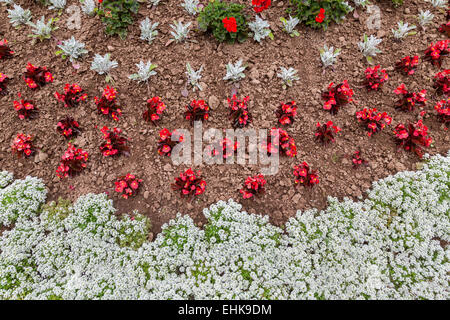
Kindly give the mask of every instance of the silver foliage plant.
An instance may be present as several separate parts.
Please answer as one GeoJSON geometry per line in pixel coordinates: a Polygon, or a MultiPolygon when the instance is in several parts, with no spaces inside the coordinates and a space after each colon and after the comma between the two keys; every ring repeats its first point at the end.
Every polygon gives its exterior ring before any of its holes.
{"type": "Polygon", "coordinates": [[[174,30],[170,32],[176,42],[180,42],[184,41],[188,38],[188,34],[190,30],[191,21],[185,24],[183,24],[180,20],[179,22],[175,21],[174,20],[174,24],[169,25],[174,30]]]}
{"type": "Polygon", "coordinates": [[[95,10],[97,7],[95,0],[85,0],[81,2],[81,8],[84,13],[90,16],[92,16],[95,12],[95,10]]]}
{"type": "MultiPolygon", "coordinates": [[[[45,204],[48,192],[40,179],[28,177],[0,187],[0,225],[11,226],[0,235],[0,300],[81,299],[117,300],[154,299],[246,299],[291,300],[322,299],[419,300],[427,299],[450,300],[448,288],[449,248],[439,243],[450,241],[450,228],[448,191],[450,159],[449,155],[425,156],[423,170],[402,172],[375,182],[363,200],[328,198],[328,206],[323,210],[312,209],[300,211],[281,228],[269,223],[269,217],[245,212],[241,205],[232,200],[218,202],[203,210],[207,223],[204,229],[199,228],[189,216],[180,214],[162,226],[162,230],[153,241],[148,241],[149,221],[137,212],[117,217],[113,202],[104,194],[87,194],[65,208],[51,211],[45,204]]],[[[6,175],[0,173],[1,182],[6,175]]]]}
{"type": "Polygon", "coordinates": [[[333,46],[332,45],[329,49],[326,43],[323,48],[324,49],[320,49],[320,56],[323,67],[326,68],[331,66],[335,63],[337,58],[340,54],[341,49],[336,48],[335,50],[333,46]]]}
{"type": "Polygon", "coordinates": [[[194,92],[197,87],[201,92],[202,88],[199,83],[199,80],[202,78],[201,73],[203,70],[203,65],[201,66],[199,70],[195,71],[191,66],[190,63],[187,63],[186,66],[186,73],[188,80],[188,81],[193,88],[193,90],[194,92]]]}
{"type": "Polygon", "coordinates": [[[89,51],[85,49],[85,44],[76,40],[73,36],[69,39],[65,40],[59,45],[58,46],[61,50],[61,51],[63,58],[68,57],[71,62],[73,62],[78,59],[87,54],[88,52],[89,51]]]}
{"type": "Polygon", "coordinates": [[[48,0],[49,6],[50,9],[54,9],[59,10],[64,9],[64,8],[66,5],[66,0],[48,0]]]}
{"type": "Polygon", "coordinates": [[[411,25],[411,26],[407,23],[403,23],[403,21],[400,21],[396,24],[398,25],[398,29],[392,29],[392,32],[395,39],[400,40],[406,37],[407,36],[416,34],[417,33],[411,30],[417,29],[415,25],[411,25]]]}
{"type": "Polygon", "coordinates": [[[293,83],[293,81],[298,80],[299,80],[299,76],[298,78],[297,73],[298,71],[291,67],[290,66],[287,70],[285,67],[280,67],[281,72],[277,73],[277,77],[279,77],[282,81],[282,85],[285,90],[287,87],[291,87],[293,83]]]}
{"type": "Polygon", "coordinates": [[[158,30],[156,29],[160,23],[156,22],[152,24],[149,18],[147,16],[146,19],[142,21],[141,20],[140,26],[141,34],[140,39],[146,41],[150,44],[151,44],[158,34],[158,30]]]}
{"type": "Polygon", "coordinates": [[[366,34],[364,34],[363,41],[357,44],[359,49],[369,62],[373,62],[373,57],[382,52],[381,50],[376,47],[382,42],[382,39],[379,39],[373,35],[369,36],[368,38],[366,34]]]}
{"type": "Polygon", "coordinates": [[[231,63],[231,62],[226,65],[226,74],[223,79],[224,80],[229,80],[233,82],[235,82],[239,81],[244,78],[245,78],[245,76],[244,72],[246,68],[246,66],[242,66],[243,61],[242,60],[238,60],[235,64],[231,63]]]}
{"type": "Polygon", "coordinates": [[[45,22],[45,17],[43,16],[42,15],[41,19],[36,22],[37,23],[28,22],[28,24],[32,29],[32,33],[34,33],[29,36],[35,38],[36,38],[42,41],[46,39],[50,39],[51,37],[51,32],[54,30],[59,29],[52,24],[58,19],[50,18],[46,24],[45,22]]]}
{"type": "Polygon", "coordinates": [[[438,8],[445,8],[447,6],[448,0],[426,0],[429,2],[435,7],[438,8]]]}
{"type": "Polygon", "coordinates": [[[371,3],[367,0],[353,0],[354,3],[356,7],[365,7],[371,3]]]}
{"type": "Polygon", "coordinates": [[[421,27],[423,28],[427,26],[428,24],[432,23],[434,16],[429,10],[424,11],[422,10],[421,9],[417,18],[421,27]]]}
{"type": "Polygon", "coordinates": [[[0,3],[4,3],[6,5],[12,5],[14,4],[14,0],[0,0],[0,3]]]}
{"type": "Polygon", "coordinates": [[[151,6],[155,7],[162,1],[160,0],[149,0],[149,2],[153,5],[151,6]]]}
{"type": "Polygon", "coordinates": [[[32,14],[30,10],[26,9],[24,9],[19,5],[14,4],[14,5],[13,9],[8,9],[8,18],[10,19],[10,23],[15,27],[17,27],[23,24],[27,24],[31,21],[32,17],[32,14]]]}
{"type": "Polygon", "coordinates": [[[108,53],[103,56],[99,54],[95,54],[94,58],[92,62],[91,67],[90,69],[96,72],[101,75],[105,74],[109,74],[110,70],[117,67],[118,65],[117,61],[111,61],[110,58],[110,54],[108,53]]]}
{"type": "Polygon", "coordinates": [[[184,3],[181,4],[182,8],[183,6],[187,12],[192,15],[196,15],[199,11],[199,0],[184,0],[184,3]]]}
{"type": "Polygon", "coordinates": [[[288,33],[291,37],[297,36],[301,35],[299,33],[295,28],[299,22],[300,22],[298,18],[289,16],[289,18],[288,20],[283,17],[280,18],[281,23],[282,21],[283,26],[283,30],[288,33]]]}
{"type": "Polygon", "coordinates": [[[158,66],[154,64],[153,64],[149,61],[145,63],[141,60],[140,63],[136,65],[138,69],[138,72],[129,76],[129,79],[134,80],[140,82],[147,82],[151,76],[153,76],[157,74],[157,72],[153,70],[158,66]]]}
{"type": "Polygon", "coordinates": [[[253,39],[258,42],[261,42],[261,40],[268,36],[273,39],[273,37],[272,33],[270,29],[270,24],[265,20],[264,20],[258,16],[256,16],[254,21],[249,23],[248,25],[250,29],[253,33],[253,39]]]}

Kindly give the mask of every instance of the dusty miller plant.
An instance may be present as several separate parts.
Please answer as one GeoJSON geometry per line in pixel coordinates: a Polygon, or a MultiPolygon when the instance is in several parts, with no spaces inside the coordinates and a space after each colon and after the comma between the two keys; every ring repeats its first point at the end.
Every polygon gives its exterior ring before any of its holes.
{"type": "Polygon", "coordinates": [[[203,65],[201,66],[199,70],[195,71],[188,62],[186,65],[186,73],[188,80],[188,81],[193,88],[193,90],[194,92],[197,87],[201,92],[202,88],[199,83],[199,80],[202,78],[201,73],[203,70],[203,65]]]}
{"type": "Polygon", "coordinates": [[[238,60],[235,64],[232,64],[231,62],[226,65],[226,74],[223,80],[229,80],[233,82],[235,82],[239,81],[244,78],[245,78],[245,74],[243,72],[245,71],[246,67],[247,66],[242,66],[243,61],[242,60],[238,60]]]}
{"type": "Polygon", "coordinates": [[[171,23],[170,27],[174,30],[170,32],[176,42],[181,42],[187,39],[188,38],[188,34],[190,30],[189,28],[191,24],[191,22],[184,24],[181,21],[179,22],[174,21],[174,22],[173,26],[171,23]]]}
{"type": "Polygon", "coordinates": [[[382,51],[376,47],[382,42],[382,39],[379,39],[373,35],[372,34],[369,38],[365,33],[364,36],[363,41],[358,43],[358,47],[362,54],[366,57],[367,61],[371,63],[373,61],[373,57],[377,55],[377,53],[381,53],[382,51]]]}
{"type": "Polygon", "coordinates": [[[324,49],[320,49],[320,57],[324,68],[330,67],[331,66],[335,63],[337,58],[340,54],[341,49],[335,49],[332,45],[329,49],[326,43],[323,48],[324,49]]]}
{"type": "Polygon", "coordinates": [[[101,75],[106,74],[106,80],[108,83],[111,79],[111,78],[109,74],[110,70],[117,67],[118,65],[117,61],[111,61],[110,58],[110,54],[108,53],[103,56],[99,55],[100,54],[95,54],[94,59],[91,65],[91,69],[101,75]]]}
{"type": "Polygon", "coordinates": [[[356,7],[365,7],[371,3],[367,0],[353,0],[354,3],[356,7]]]}
{"type": "Polygon", "coordinates": [[[157,72],[153,70],[158,66],[154,64],[153,64],[149,61],[145,63],[141,60],[140,63],[136,65],[138,69],[138,72],[129,76],[129,79],[134,80],[140,82],[147,82],[151,76],[153,76],[157,74],[157,72]]]}
{"type": "Polygon", "coordinates": [[[430,2],[434,7],[439,8],[445,8],[447,4],[447,0],[428,0],[428,2],[430,2]]]}
{"type": "Polygon", "coordinates": [[[400,21],[396,24],[398,24],[398,30],[392,29],[393,35],[396,40],[400,40],[406,37],[407,36],[416,34],[417,33],[411,30],[417,29],[415,25],[408,26],[410,25],[407,23],[403,23],[403,21],[400,21]]]}
{"type": "Polygon", "coordinates": [[[288,20],[283,17],[280,18],[281,23],[282,21],[283,26],[283,30],[288,33],[291,37],[297,36],[301,35],[299,33],[295,28],[299,22],[299,19],[296,17],[292,17],[290,15],[288,20]]]}
{"type": "Polygon", "coordinates": [[[149,0],[149,1],[153,7],[155,7],[162,1],[160,0],[149,0]]]}
{"type": "Polygon", "coordinates": [[[431,23],[434,17],[434,14],[433,14],[428,10],[425,11],[421,10],[418,16],[418,20],[421,27],[424,28],[425,28],[425,26],[431,23]]]}
{"type": "Polygon", "coordinates": [[[49,5],[49,9],[55,9],[59,10],[64,8],[66,5],[66,0],[48,0],[49,5]]]}
{"type": "Polygon", "coordinates": [[[12,5],[14,4],[14,0],[0,0],[0,3],[3,3],[5,5],[12,5]]]}
{"type": "Polygon", "coordinates": [[[146,41],[150,44],[151,44],[158,34],[158,31],[156,29],[160,23],[156,22],[152,24],[148,16],[145,20],[141,21],[140,26],[141,34],[140,39],[146,41]]]}
{"type": "Polygon", "coordinates": [[[253,32],[253,39],[258,42],[262,42],[260,41],[269,35],[269,38],[273,39],[273,35],[270,29],[270,24],[266,21],[262,19],[258,16],[255,17],[256,20],[254,22],[250,22],[249,25],[250,30],[253,32]]]}
{"type": "Polygon", "coordinates": [[[295,68],[290,67],[287,69],[283,67],[280,67],[281,71],[282,72],[277,73],[277,77],[281,79],[282,81],[282,85],[283,89],[285,89],[292,86],[293,81],[298,80],[299,80],[299,77],[295,74],[297,74],[297,70],[293,69],[295,68]]]}
{"type": "Polygon", "coordinates": [[[181,4],[182,8],[183,6],[187,12],[192,15],[196,15],[199,11],[199,7],[198,9],[199,4],[199,0],[184,0],[184,3],[181,4]]]}
{"type": "Polygon", "coordinates": [[[58,53],[56,54],[62,54],[62,58],[65,59],[67,56],[71,62],[73,62],[89,52],[85,48],[85,44],[76,40],[73,36],[69,39],[65,40],[59,45],[58,46],[61,50],[56,52],[58,53]]]}
{"type": "Polygon", "coordinates": [[[31,21],[32,17],[31,11],[27,9],[25,10],[19,5],[14,4],[14,8],[12,9],[8,9],[8,18],[10,19],[10,23],[15,27],[19,26],[23,24],[27,24],[31,21]]]}
{"type": "Polygon", "coordinates": [[[95,9],[97,8],[96,3],[94,0],[84,0],[81,5],[81,8],[84,13],[90,16],[94,15],[95,13],[95,9]]]}
{"type": "Polygon", "coordinates": [[[39,20],[35,23],[29,22],[28,24],[32,29],[32,34],[29,35],[30,37],[38,39],[41,41],[52,38],[51,37],[51,32],[54,30],[59,29],[53,25],[58,19],[50,18],[46,24],[45,22],[45,18],[43,15],[40,20],[39,20]]]}

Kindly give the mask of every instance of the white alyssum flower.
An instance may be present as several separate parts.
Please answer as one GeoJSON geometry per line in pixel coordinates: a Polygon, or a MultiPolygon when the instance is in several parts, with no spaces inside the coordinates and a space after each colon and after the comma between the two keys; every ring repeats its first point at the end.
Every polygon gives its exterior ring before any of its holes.
{"type": "Polygon", "coordinates": [[[185,24],[183,24],[180,20],[179,22],[175,21],[174,20],[174,24],[169,25],[174,30],[170,32],[176,42],[180,42],[184,41],[188,38],[188,34],[190,30],[191,21],[185,24]]]}
{"type": "Polygon", "coordinates": [[[13,180],[13,174],[7,171],[1,171],[0,174],[0,188],[4,188],[10,184],[13,180]]]}
{"type": "Polygon", "coordinates": [[[337,57],[341,54],[340,53],[341,50],[337,48],[335,50],[333,46],[329,47],[325,44],[323,48],[324,49],[320,49],[320,56],[322,63],[323,67],[326,68],[333,65],[336,61],[337,57]]]}
{"type": "Polygon", "coordinates": [[[186,73],[188,80],[188,81],[193,88],[193,90],[194,92],[197,87],[201,92],[202,88],[199,83],[199,80],[202,78],[201,73],[203,70],[203,65],[201,66],[199,70],[195,71],[191,66],[190,63],[187,63],[186,66],[186,73]]]}
{"type": "Polygon", "coordinates": [[[83,0],[81,3],[81,8],[84,13],[90,16],[92,16],[95,12],[95,10],[97,7],[95,0],[83,0]]]}
{"type": "Polygon", "coordinates": [[[80,58],[88,53],[88,49],[85,49],[85,44],[76,40],[73,36],[70,39],[62,41],[62,43],[57,46],[61,49],[63,57],[69,57],[69,60],[72,62],[80,58]]]}
{"type": "Polygon", "coordinates": [[[141,34],[140,39],[146,41],[150,44],[151,44],[158,34],[157,28],[159,24],[160,23],[156,22],[152,24],[148,16],[145,20],[141,21],[140,26],[141,34]]]}
{"type": "Polygon", "coordinates": [[[187,12],[192,15],[196,15],[199,11],[199,4],[200,4],[199,0],[184,0],[184,3],[181,4],[182,8],[183,6],[187,12]]]}
{"type": "Polygon", "coordinates": [[[286,87],[291,87],[293,82],[293,81],[301,79],[297,76],[297,73],[298,71],[291,67],[290,66],[287,70],[285,67],[280,67],[281,72],[277,73],[277,77],[281,79],[283,88],[286,89],[286,87]]]}
{"type": "Polygon", "coordinates": [[[96,53],[92,62],[91,67],[90,69],[96,72],[101,75],[106,74],[108,74],[111,70],[112,69],[117,67],[118,65],[117,61],[113,60],[112,62],[110,59],[110,54],[108,53],[103,56],[97,54],[96,53]]]}
{"type": "Polygon", "coordinates": [[[291,37],[297,36],[301,35],[299,33],[295,28],[300,21],[298,18],[289,16],[289,18],[288,20],[283,17],[280,18],[281,23],[282,21],[283,26],[283,30],[288,33],[291,37]]]}
{"type": "Polygon", "coordinates": [[[27,9],[24,10],[20,5],[17,5],[15,3],[13,9],[8,9],[8,18],[10,19],[10,23],[15,27],[19,26],[23,24],[27,24],[31,21],[32,17],[31,11],[27,9]]]}
{"type": "Polygon", "coordinates": [[[424,27],[429,24],[432,23],[434,16],[429,10],[423,11],[424,10],[420,10],[418,17],[417,16],[420,26],[424,27]]]}
{"type": "Polygon", "coordinates": [[[145,63],[141,60],[140,63],[136,65],[138,69],[138,72],[129,76],[129,79],[134,80],[140,82],[147,82],[151,76],[153,76],[157,74],[157,72],[153,70],[158,66],[154,64],[153,64],[149,61],[145,63]]]}
{"type": "Polygon", "coordinates": [[[268,36],[273,39],[273,36],[270,29],[270,25],[267,21],[262,19],[258,16],[255,16],[255,21],[251,22],[248,24],[250,29],[253,33],[253,39],[258,42],[261,42],[261,40],[268,36]]]}
{"type": "Polygon", "coordinates": [[[415,25],[408,26],[410,25],[407,23],[403,23],[403,21],[400,21],[396,24],[398,25],[398,29],[391,29],[393,33],[394,38],[398,40],[400,40],[406,37],[407,36],[415,34],[416,32],[411,31],[417,28],[416,27],[415,25]]]}
{"type": "Polygon", "coordinates": [[[231,62],[226,65],[226,74],[223,79],[224,80],[229,80],[233,82],[235,82],[239,81],[244,78],[245,78],[245,76],[244,72],[246,68],[246,66],[242,66],[243,61],[242,60],[238,60],[235,64],[231,63],[231,62]]]}

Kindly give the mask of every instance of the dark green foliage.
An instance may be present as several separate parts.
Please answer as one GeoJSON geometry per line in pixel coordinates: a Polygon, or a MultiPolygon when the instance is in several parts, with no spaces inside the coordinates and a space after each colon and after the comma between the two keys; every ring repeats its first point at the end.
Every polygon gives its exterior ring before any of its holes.
{"type": "Polygon", "coordinates": [[[217,41],[222,42],[226,41],[231,42],[244,42],[248,36],[248,30],[247,17],[243,14],[244,5],[233,3],[215,1],[210,3],[200,12],[198,19],[198,23],[200,30],[211,33],[215,37],[217,41]],[[236,20],[237,28],[237,32],[228,32],[225,28],[222,21],[225,18],[229,18],[233,16],[236,20]]]}
{"type": "Polygon", "coordinates": [[[119,35],[121,39],[126,38],[128,26],[133,23],[133,14],[137,14],[139,7],[139,3],[135,0],[104,0],[101,5],[100,9],[98,13],[101,17],[102,21],[106,26],[105,32],[109,35],[119,35]]]}
{"type": "Polygon", "coordinates": [[[338,23],[352,10],[345,3],[345,1],[341,0],[290,0],[290,4],[294,7],[288,9],[288,13],[298,18],[302,22],[311,27],[316,28],[321,28],[326,29],[331,21],[338,23]],[[325,18],[322,23],[316,22],[316,16],[318,15],[321,8],[325,9],[325,18]]]}

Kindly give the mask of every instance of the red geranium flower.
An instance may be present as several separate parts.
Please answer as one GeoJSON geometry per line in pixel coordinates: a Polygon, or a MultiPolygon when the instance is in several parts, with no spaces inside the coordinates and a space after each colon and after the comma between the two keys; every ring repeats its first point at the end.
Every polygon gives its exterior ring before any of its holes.
{"type": "Polygon", "coordinates": [[[11,147],[12,148],[12,152],[17,154],[18,158],[21,158],[22,156],[27,157],[31,156],[34,153],[35,149],[32,142],[34,138],[30,135],[20,133],[15,138],[11,147]]]}
{"type": "Polygon", "coordinates": [[[222,20],[225,29],[229,32],[237,32],[237,26],[236,19],[233,17],[227,17],[222,20]]]}
{"type": "Polygon", "coordinates": [[[267,9],[271,4],[271,0],[252,0],[252,2],[253,10],[257,13],[261,12],[267,9]]]}
{"type": "Polygon", "coordinates": [[[313,187],[314,185],[319,183],[319,179],[316,170],[311,170],[307,162],[303,162],[303,163],[294,167],[294,171],[295,181],[296,184],[300,184],[306,186],[313,187]]]}
{"type": "Polygon", "coordinates": [[[320,8],[319,13],[316,17],[315,19],[317,21],[315,22],[322,23],[325,17],[325,10],[322,8],[320,8]]]}
{"type": "Polygon", "coordinates": [[[265,181],[263,174],[259,174],[252,177],[251,176],[246,179],[244,185],[242,189],[240,189],[240,193],[242,194],[244,199],[248,199],[253,197],[257,195],[257,194],[264,193],[265,191],[264,186],[266,183],[266,179],[265,181]]]}
{"type": "Polygon", "coordinates": [[[193,196],[191,197],[197,196],[205,192],[206,183],[200,176],[199,172],[195,173],[190,167],[184,173],[182,172],[179,177],[175,178],[175,182],[172,186],[172,189],[176,191],[180,190],[181,197],[188,196],[193,196]]]}

